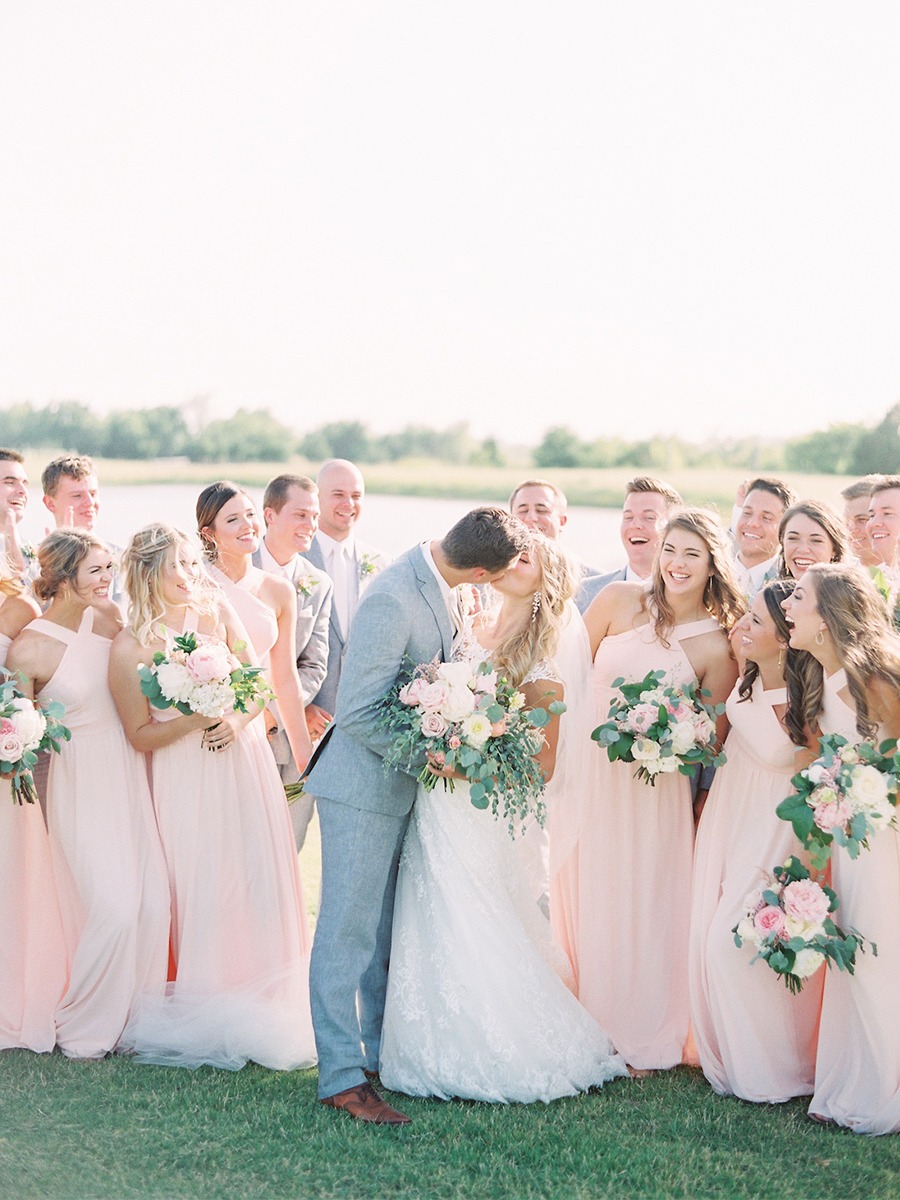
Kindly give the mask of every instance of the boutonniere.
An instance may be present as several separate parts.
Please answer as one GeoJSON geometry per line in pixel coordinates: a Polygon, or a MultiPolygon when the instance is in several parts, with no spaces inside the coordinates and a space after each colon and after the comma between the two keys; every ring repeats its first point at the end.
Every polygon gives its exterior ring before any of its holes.
{"type": "Polygon", "coordinates": [[[374,555],[364,553],[361,557],[358,564],[358,572],[360,580],[364,580],[380,571],[381,567],[374,555]]]}
{"type": "Polygon", "coordinates": [[[36,560],[37,556],[36,549],[32,543],[22,543],[20,546],[21,553],[25,561],[32,562],[36,560]]]}
{"type": "Polygon", "coordinates": [[[307,598],[311,596],[314,588],[318,586],[319,582],[318,578],[311,575],[303,575],[298,578],[295,583],[297,594],[307,598]]]}

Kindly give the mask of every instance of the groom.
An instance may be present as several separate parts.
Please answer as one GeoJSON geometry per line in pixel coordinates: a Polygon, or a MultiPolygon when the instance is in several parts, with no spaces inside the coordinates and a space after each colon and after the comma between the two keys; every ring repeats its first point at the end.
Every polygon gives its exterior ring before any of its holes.
{"type": "Polygon", "coordinates": [[[387,1104],[369,1082],[377,1074],[398,860],[416,791],[416,774],[384,769],[383,759],[391,740],[377,722],[378,703],[411,665],[449,657],[453,636],[460,623],[456,586],[485,583],[504,574],[527,546],[530,536],[523,524],[500,508],[484,507],[469,512],[442,539],[414,547],[379,574],[366,591],[355,616],[344,661],[332,731],[308,777],[307,790],[317,798],[322,840],[322,898],[312,954],[310,981],[312,1009],[319,1061],[319,1095],[323,1104],[344,1110],[359,1120],[382,1124],[405,1124],[410,1119],[387,1104]]]}

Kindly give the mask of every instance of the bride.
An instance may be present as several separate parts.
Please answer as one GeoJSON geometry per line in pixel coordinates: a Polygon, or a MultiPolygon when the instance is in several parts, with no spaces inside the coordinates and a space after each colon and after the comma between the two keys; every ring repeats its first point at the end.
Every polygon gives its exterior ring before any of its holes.
{"type": "MultiPolygon", "coordinates": [[[[505,821],[471,805],[468,785],[457,778],[453,792],[437,786],[429,793],[420,785],[400,861],[379,1072],[386,1087],[411,1095],[495,1101],[546,1102],[600,1085],[628,1071],[593,1018],[584,1010],[566,985],[566,959],[552,941],[547,921],[535,902],[505,821]]],[[[525,694],[527,706],[547,706],[551,701],[568,699],[553,660],[565,624],[581,619],[572,610],[573,574],[556,544],[536,534],[533,545],[504,576],[492,583],[503,602],[475,616],[460,634],[453,658],[479,661],[487,659],[525,694]]],[[[538,761],[548,780],[554,772],[561,718],[552,717],[538,761]]]]}

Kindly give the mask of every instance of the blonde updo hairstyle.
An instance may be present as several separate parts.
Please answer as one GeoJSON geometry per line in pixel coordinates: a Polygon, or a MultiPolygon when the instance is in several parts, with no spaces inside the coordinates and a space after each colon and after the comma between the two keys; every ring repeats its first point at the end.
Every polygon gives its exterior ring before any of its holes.
{"type": "Polygon", "coordinates": [[[529,552],[534,556],[541,568],[540,578],[533,599],[532,619],[520,630],[510,636],[493,651],[492,658],[498,671],[507,677],[513,686],[518,686],[539,662],[552,660],[557,648],[563,626],[567,602],[573,597],[578,581],[578,574],[571,559],[560,549],[558,543],[534,531],[529,552]]]}
{"type": "Polygon", "coordinates": [[[40,573],[33,586],[34,595],[43,605],[53,601],[66,586],[73,587],[80,565],[93,549],[109,550],[107,546],[92,534],[80,529],[63,527],[51,532],[39,546],[37,552],[40,573]]]}
{"type": "MultiPolygon", "coordinates": [[[[725,632],[729,632],[746,610],[746,603],[735,576],[732,557],[717,515],[710,510],[686,507],[675,511],[668,519],[660,541],[660,550],[673,530],[679,529],[699,537],[706,547],[710,557],[709,574],[702,597],[703,606],[725,632]]],[[[659,568],[660,552],[658,550],[649,587],[642,598],[642,611],[649,611],[655,632],[663,644],[668,647],[667,636],[675,626],[674,613],[667,599],[665,585],[659,568]]]]}
{"type": "MultiPolygon", "coordinates": [[[[129,598],[129,622],[139,644],[148,645],[159,638],[160,632],[157,624],[165,612],[166,606],[162,596],[161,576],[169,553],[183,545],[193,545],[192,540],[186,533],[166,524],[154,522],[137,531],[132,537],[124,553],[125,588],[129,598]]],[[[196,583],[193,598],[193,607],[202,614],[217,616],[214,585],[201,574],[196,583]]]]}
{"type": "MultiPolygon", "coordinates": [[[[870,681],[878,677],[900,694],[900,638],[894,630],[884,601],[867,571],[855,565],[839,563],[811,565],[803,579],[803,584],[813,588],[817,608],[846,675],[856,708],[858,732],[864,737],[876,737],[878,720],[870,711],[868,693],[870,681]]],[[[805,698],[804,713],[812,729],[816,727],[822,702],[823,677],[820,665],[819,671],[805,698]]]]}
{"type": "Polygon", "coordinates": [[[252,501],[246,490],[229,480],[221,480],[208,485],[200,494],[196,503],[196,523],[204,554],[209,563],[214,563],[218,556],[218,549],[212,536],[204,531],[212,528],[216,518],[224,505],[237,495],[241,495],[252,501]]]}

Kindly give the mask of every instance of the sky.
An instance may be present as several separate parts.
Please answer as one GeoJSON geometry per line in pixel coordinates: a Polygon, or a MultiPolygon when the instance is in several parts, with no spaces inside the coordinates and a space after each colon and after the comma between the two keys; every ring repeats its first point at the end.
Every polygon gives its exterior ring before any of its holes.
{"type": "Polygon", "coordinates": [[[335,420],[361,420],[376,432],[465,421],[479,435],[532,444],[552,425],[567,425],[583,438],[790,436],[843,421],[875,421],[900,398],[900,70],[900,5],[890,3],[567,0],[327,0],[0,0],[0,404],[77,399],[100,412],[204,399],[208,417],[263,407],[302,432],[335,420]]]}

